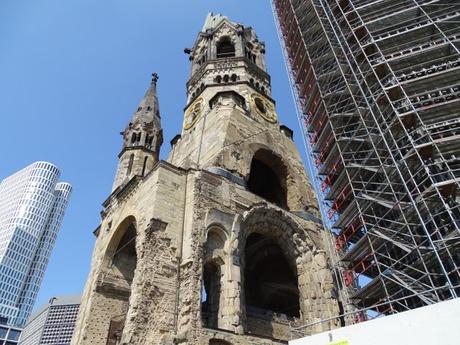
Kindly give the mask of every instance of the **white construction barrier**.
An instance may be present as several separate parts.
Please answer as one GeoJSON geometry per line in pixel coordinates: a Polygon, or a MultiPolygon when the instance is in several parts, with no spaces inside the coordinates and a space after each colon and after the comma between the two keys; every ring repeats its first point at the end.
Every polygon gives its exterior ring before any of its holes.
{"type": "Polygon", "coordinates": [[[460,345],[460,298],[455,299],[408,311],[329,331],[299,339],[290,341],[288,345],[460,345]]]}

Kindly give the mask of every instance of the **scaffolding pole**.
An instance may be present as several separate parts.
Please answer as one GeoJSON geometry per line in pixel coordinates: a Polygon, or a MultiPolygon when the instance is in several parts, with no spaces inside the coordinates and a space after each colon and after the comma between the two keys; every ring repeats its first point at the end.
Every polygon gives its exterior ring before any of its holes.
{"type": "MultiPolygon", "coordinates": [[[[272,8],[292,85],[305,144],[310,160],[309,167],[325,218],[335,237],[335,248],[339,259],[335,260],[335,268],[346,292],[343,296],[357,309],[384,315],[411,309],[460,296],[460,82],[460,4],[456,0],[272,0],[272,8]],[[383,310],[377,306],[388,306],[383,310]]],[[[363,317],[355,317],[355,322],[365,319],[369,312],[363,317]]]]}

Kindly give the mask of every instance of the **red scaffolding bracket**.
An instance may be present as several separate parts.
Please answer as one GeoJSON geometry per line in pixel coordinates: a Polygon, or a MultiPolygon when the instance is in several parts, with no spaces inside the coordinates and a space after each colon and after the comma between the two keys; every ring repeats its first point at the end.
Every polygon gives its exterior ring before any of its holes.
{"type": "Polygon", "coordinates": [[[340,232],[336,239],[336,249],[339,251],[343,250],[343,249],[350,239],[361,229],[362,225],[362,221],[358,218],[340,232]]]}
{"type": "Polygon", "coordinates": [[[349,185],[347,185],[344,189],[337,197],[334,201],[332,205],[330,210],[328,211],[328,215],[329,219],[332,219],[333,215],[336,213],[341,211],[344,207],[345,203],[348,199],[348,198],[351,194],[351,189],[349,185]]]}
{"type": "Polygon", "coordinates": [[[369,270],[370,268],[375,266],[376,264],[374,256],[372,253],[369,253],[366,255],[357,263],[350,269],[344,271],[345,283],[346,287],[349,287],[351,283],[357,279],[361,274],[363,274],[369,270]]]}

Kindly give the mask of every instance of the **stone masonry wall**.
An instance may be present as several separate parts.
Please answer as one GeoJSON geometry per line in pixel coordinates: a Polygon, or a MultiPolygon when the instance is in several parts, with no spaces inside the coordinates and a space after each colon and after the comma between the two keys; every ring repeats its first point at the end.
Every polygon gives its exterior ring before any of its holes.
{"type": "MultiPolygon", "coordinates": [[[[286,171],[288,205],[291,210],[306,211],[319,217],[319,211],[315,194],[310,184],[298,152],[294,142],[281,131],[278,123],[269,123],[259,116],[251,109],[248,101],[244,109],[235,103],[230,97],[223,103],[217,104],[212,109],[207,105],[202,115],[193,128],[183,132],[181,139],[172,148],[168,161],[175,165],[185,168],[205,168],[214,166],[223,168],[241,177],[247,181],[249,177],[252,158],[257,151],[262,149],[270,152],[284,163],[286,171]]],[[[250,99],[251,89],[244,85],[240,85],[237,89],[239,93],[247,99],[250,99]]],[[[212,93],[218,92],[214,89],[204,91],[204,98],[211,97],[212,93]]],[[[235,89],[236,86],[223,86],[222,91],[235,89]]]]}
{"type": "MultiPolygon", "coordinates": [[[[167,225],[168,237],[168,250],[180,248],[180,240],[182,232],[185,200],[185,174],[166,163],[160,163],[152,173],[142,180],[142,189],[138,182],[126,187],[123,192],[116,196],[112,196],[105,208],[101,225],[96,233],[97,238],[92,261],[91,271],[87,281],[72,343],[76,345],[105,345],[109,328],[110,319],[128,313],[128,308],[107,297],[103,291],[98,287],[98,282],[102,276],[111,271],[109,259],[122,236],[125,225],[127,219],[135,219],[137,233],[136,240],[138,270],[135,271],[132,290],[125,298],[131,307],[133,301],[138,300],[140,291],[137,287],[142,287],[143,271],[147,261],[139,258],[151,258],[155,253],[149,252],[150,245],[147,241],[147,231],[151,226],[152,219],[160,219],[167,225]],[[155,200],[160,197],[160,201],[155,200]]],[[[126,322],[127,326],[133,323],[130,318],[137,314],[133,310],[129,310],[129,317],[126,322]]],[[[118,290],[126,290],[126,282],[119,280],[118,290]]],[[[168,257],[165,261],[169,265],[177,259],[168,257]]],[[[135,334],[139,331],[132,330],[128,327],[129,332],[135,334]]],[[[178,276],[174,274],[174,281],[178,276]]]]}
{"type": "MultiPolygon", "coordinates": [[[[224,230],[225,247],[212,255],[222,256],[222,298],[219,328],[227,331],[234,344],[243,343],[249,329],[253,334],[254,344],[276,344],[288,339],[289,329],[281,318],[273,316],[273,320],[246,315],[244,300],[244,282],[242,278],[242,251],[245,239],[252,231],[261,232],[279,239],[281,245],[298,273],[302,319],[292,321],[302,323],[337,315],[337,302],[332,297],[333,282],[320,234],[322,227],[314,222],[304,220],[271,204],[267,204],[264,200],[225,178],[211,173],[190,171],[186,179],[183,172],[173,170],[168,166],[160,168],[145,180],[142,188],[136,187],[130,192],[130,196],[119,200],[116,207],[109,208],[105,219],[124,219],[130,214],[138,220],[138,236],[136,243],[138,258],[122,341],[129,344],[166,344],[173,341],[189,344],[201,344],[210,337],[202,323],[201,300],[202,272],[207,233],[210,228],[224,230]],[[142,216],[135,211],[151,204],[142,216]],[[159,187],[170,192],[158,194],[159,187]],[[164,210],[154,208],[164,204],[164,210]],[[188,209],[186,217],[180,216],[188,209]],[[168,222],[161,218],[167,216],[168,222]]],[[[86,296],[90,296],[83,307],[73,344],[105,344],[108,327],[108,314],[115,316],[125,312],[123,303],[117,304],[96,290],[96,278],[88,281],[86,296]]],[[[108,222],[104,221],[99,231],[97,248],[107,248],[115,229],[106,229],[108,222]]],[[[101,272],[104,255],[96,254],[94,272],[101,272]]]]}

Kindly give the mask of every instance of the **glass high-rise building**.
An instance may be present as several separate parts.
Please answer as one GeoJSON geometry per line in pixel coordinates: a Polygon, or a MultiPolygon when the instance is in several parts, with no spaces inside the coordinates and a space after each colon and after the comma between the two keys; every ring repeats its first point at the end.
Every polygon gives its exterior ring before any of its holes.
{"type": "Polygon", "coordinates": [[[460,15],[460,2],[451,0],[271,0],[299,110],[299,120],[303,127],[306,145],[310,152],[318,184],[317,189],[323,201],[325,218],[336,235],[336,247],[342,260],[335,265],[350,298],[359,309],[375,311],[357,315],[357,322],[370,315],[390,314],[460,296],[460,15]]]}
{"type": "Polygon", "coordinates": [[[7,324],[20,327],[24,326],[31,312],[55,242],[64,214],[72,188],[68,183],[59,182],[60,172],[58,168],[49,162],[36,162],[1,181],[0,186],[0,317],[7,320],[7,324]]]}
{"type": "Polygon", "coordinates": [[[80,305],[80,297],[76,296],[59,296],[51,298],[48,304],[42,307],[35,313],[31,316],[21,335],[19,345],[68,345],[71,341],[80,305]]]}
{"type": "Polygon", "coordinates": [[[20,336],[22,331],[22,328],[11,326],[6,325],[6,319],[4,319],[0,318],[0,345],[18,345],[20,336]]]}

